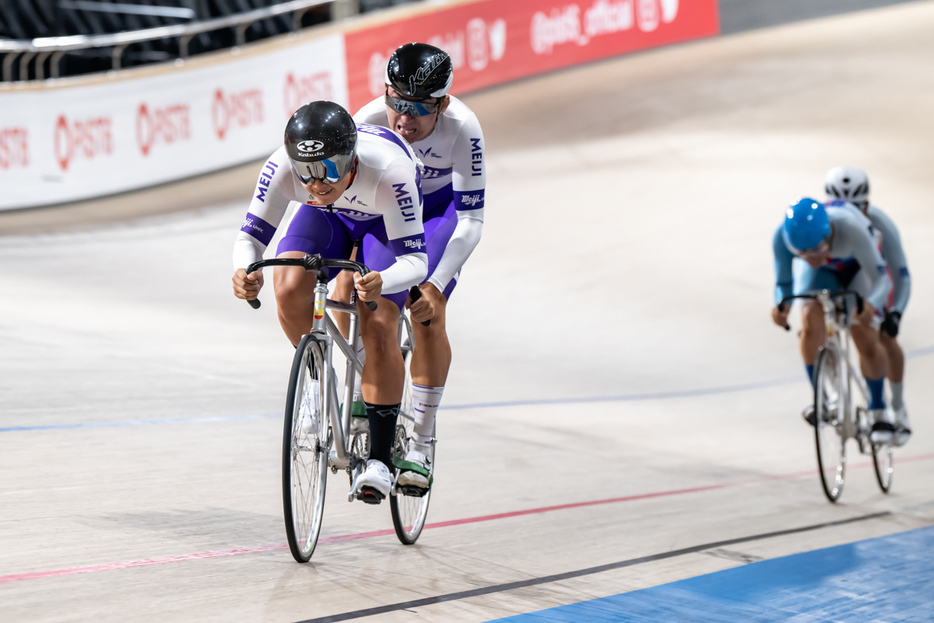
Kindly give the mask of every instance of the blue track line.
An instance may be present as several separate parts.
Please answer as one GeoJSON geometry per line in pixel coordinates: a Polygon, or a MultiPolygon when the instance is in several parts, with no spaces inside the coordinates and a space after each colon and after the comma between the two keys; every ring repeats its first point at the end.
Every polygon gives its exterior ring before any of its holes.
{"type": "MultiPolygon", "coordinates": [[[[580,397],[506,401],[442,406],[441,411],[526,406],[570,404],[582,404],[604,402],[628,402],[646,400],[660,400],[732,393],[802,382],[804,375],[791,377],[732,385],[673,391],[597,397],[580,397]]],[[[48,425],[0,427],[0,433],[11,432],[109,427],[236,421],[256,419],[278,419],[281,414],[267,415],[219,416],[193,418],[96,422],[48,425]]],[[[907,352],[905,358],[914,358],[934,354],[934,345],[907,352]]]]}
{"type": "Polygon", "coordinates": [[[934,620],[934,558],[930,554],[934,546],[934,526],[906,532],[754,563],[680,581],[617,595],[497,620],[501,623],[647,623],[665,622],[692,623],[783,623],[787,621],[810,623],[841,621],[848,623],[898,622],[903,623],[929,623],[934,620]]]}

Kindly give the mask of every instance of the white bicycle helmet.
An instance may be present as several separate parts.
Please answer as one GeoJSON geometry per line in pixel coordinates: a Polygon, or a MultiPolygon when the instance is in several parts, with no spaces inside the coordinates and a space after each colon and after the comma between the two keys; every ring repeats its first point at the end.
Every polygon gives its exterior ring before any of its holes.
{"type": "Polygon", "coordinates": [[[825,178],[825,191],[829,200],[841,200],[856,203],[867,202],[869,198],[869,181],[867,175],[862,170],[855,167],[843,166],[837,166],[828,171],[825,178]]]}

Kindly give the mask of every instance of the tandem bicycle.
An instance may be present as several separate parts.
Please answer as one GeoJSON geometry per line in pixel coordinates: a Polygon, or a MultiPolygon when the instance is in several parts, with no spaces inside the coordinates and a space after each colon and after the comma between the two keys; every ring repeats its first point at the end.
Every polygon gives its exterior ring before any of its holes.
{"type": "MultiPolygon", "coordinates": [[[[352,260],[325,259],[316,254],[298,258],[278,258],[258,261],[247,267],[247,274],[266,266],[299,266],[316,274],[312,330],[301,338],[292,363],[284,415],[282,450],[282,489],[285,526],[289,548],[295,560],[304,563],[310,560],[318,540],[323,518],[328,469],[334,474],[343,471],[349,476],[348,502],[363,498],[353,492],[355,480],[363,471],[369,451],[368,430],[352,425],[353,382],[363,369],[355,348],[359,334],[358,311],[353,294],[349,303],[328,299],[327,268],[339,268],[368,274],[367,266],[352,260]],[[330,312],[342,312],[350,315],[348,338],[344,338],[330,312]],[[343,375],[339,377],[333,360],[337,350],[345,359],[343,375]]],[[[414,544],[424,528],[432,489],[398,486],[398,463],[404,459],[414,424],[409,367],[414,344],[410,321],[405,313],[400,313],[398,336],[406,371],[404,390],[392,451],[393,484],[389,498],[393,527],[402,544],[414,544]]],[[[436,440],[433,432],[429,457],[433,466],[436,440]]],[[[420,293],[414,285],[409,295],[416,301],[420,293]]],[[[251,307],[259,308],[259,300],[250,300],[251,307]]],[[[367,306],[374,311],[377,303],[368,301],[367,306]]]]}

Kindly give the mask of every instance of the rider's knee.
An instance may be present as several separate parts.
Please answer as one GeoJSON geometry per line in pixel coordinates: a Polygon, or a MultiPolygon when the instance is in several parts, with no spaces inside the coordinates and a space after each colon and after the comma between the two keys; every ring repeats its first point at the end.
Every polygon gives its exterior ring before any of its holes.
{"type": "Polygon", "coordinates": [[[807,301],[802,308],[802,331],[809,335],[819,333],[823,334],[824,328],[824,321],[823,310],[820,304],[814,301],[807,301]]]}
{"type": "Polygon", "coordinates": [[[353,278],[352,273],[345,271],[341,271],[336,277],[332,291],[331,297],[337,300],[344,301],[349,301],[351,291],[353,287],[353,278]]]}
{"type": "Polygon", "coordinates": [[[274,287],[276,299],[280,309],[288,307],[303,298],[307,298],[306,287],[303,278],[305,274],[303,270],[284,270],[280,269],[275,272],[274,281],[274,287]]]}
{"type": "Polygon", "coordinates": [[[369,357],[391,349],[398,350],[398,307],[386,299],[381,299],[378,304],[379,306],[375,312],[368,313],[362,320],[361,332],[369,357]]]}

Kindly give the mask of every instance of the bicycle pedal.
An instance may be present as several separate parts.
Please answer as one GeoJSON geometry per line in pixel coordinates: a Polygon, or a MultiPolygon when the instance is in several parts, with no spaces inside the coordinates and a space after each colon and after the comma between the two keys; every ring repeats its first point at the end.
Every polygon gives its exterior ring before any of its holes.
{"type": "Polygon", "coordinates": [[[357,495],[357,498],[367,504],[379,504],[384,498],[383,494],[374,488],[364,486],[357,495]]]}
{"type": "Polygon", "coordinates": [[[410,485],[404,485],[396,487],[396,495],[402,494],[401,495],[413,497],[424,497],[428,493],[429,489],[419,487],[410,485]]]}

